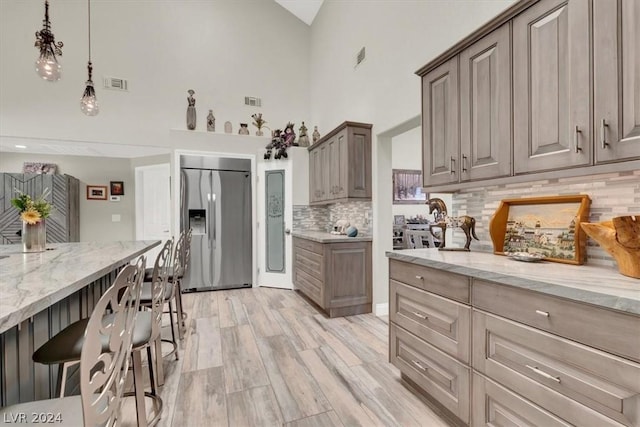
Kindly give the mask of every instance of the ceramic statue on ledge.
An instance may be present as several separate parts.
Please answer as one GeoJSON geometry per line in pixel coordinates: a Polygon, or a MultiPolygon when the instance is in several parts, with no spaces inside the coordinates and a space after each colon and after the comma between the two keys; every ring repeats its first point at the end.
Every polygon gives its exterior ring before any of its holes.
{"type": "Polygon", "coordinates": [[[207,117],[207,131],[211,132],[215,132],[215,117],[213,114],[212,110],[209,110],[209,113],[207,117]]]}
{"type": "Polygon", "coordinates": [[[191,89],[188,90],[189,95],[188,99],[188,104],[186,116],[187,128],[189,130],[195,130],[196,126],[196,112],[195,105],[196,101],[193,96],[196,92],[191,89]]]}
{"type": "Polygon", "coordinates": [[[316,126],[314,126],[314,131],[312,135],[312,139],[313,143],[316,143],[320,138],[320,134],[318,131],[318,127],[316,126]]]}
{"type": "Polygon", "coordinates": [[[224,127],[224,129],[225,133],[230,134],[232,133],[232,123],[230,121],[226,121],[224,127]]]}
{"type": "Polygon", "coordinates": [[[304,123],[304,121],[303,120],[301,126],[299,129],[299,134],[298,145],[301,147],[308,147],[309,145],[309,138],[307,134],[307,130],[308,130],[304,123]]]}
{"type": "Polygon", "coordinates": [[[240,123],[240,128],[238,132],[239,135],[249,135],[248,124],[244,123],[240,123]]]}

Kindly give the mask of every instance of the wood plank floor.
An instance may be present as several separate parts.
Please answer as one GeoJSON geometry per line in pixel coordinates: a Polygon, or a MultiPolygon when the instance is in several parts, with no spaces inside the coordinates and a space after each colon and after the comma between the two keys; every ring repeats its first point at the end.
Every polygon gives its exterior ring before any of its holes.
{"type": "MultiPolygon", "coordinates": [[[[446,422],[440,418],[401,382],[399,371],[388,363],[388,320],[370,314],[328,319],[293,291],[269,288],[246,289],[188,294],[182,295],[188,316],[188,330],[180,346],[179,361],[172,356],[164,362],[166,381],[160,392],[164,405],[159,426],[191,427],[228,426],[233,427],[256,426],[320,427],[329,426],[447,426],[446,422]]],[[[124,425],[135,426],[134,410],[131,399],[126,399],[124,425]]]]}

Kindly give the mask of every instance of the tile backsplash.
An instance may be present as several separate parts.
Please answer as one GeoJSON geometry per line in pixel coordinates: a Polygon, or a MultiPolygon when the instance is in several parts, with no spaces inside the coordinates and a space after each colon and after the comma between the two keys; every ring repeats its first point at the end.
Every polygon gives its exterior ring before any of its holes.
{"type": "MultiPolygon", "coordinates": [[[[640,171],[613,173],[580,177],[544,180],[525,183],[500,185],[466,190],[453,194],[453,202],[452,211],[453,215],[470,215],[476,219],[476,233],[480,239],[480,243],[474,240],[471,245],[472,250],[493,251],[489,230],[490,219],[502,199],[577,194],[587,194],[592,201],[590,211],[589,222],[597,222],[624,215],[640,215],[640,171]]],[[[608,266],[615,266],[613,259],[590,238],[587,242],[587,263],[608,266]]],[[[454,246],[463,246],[465,242],[464,234],[457,229],[454,233],[454,246]]]]}
{"type": "Polygon", "coordinates": [[[335,222],[341,219],[345,219],[358,229],[358,235],[371,235],[372,231],[372,203],[369,201],[352,201],[348,202],[336,203],[324,206],[319,206],[293,205],[293,231],[299,231],[312,230],[331,231],[335,222]]]}

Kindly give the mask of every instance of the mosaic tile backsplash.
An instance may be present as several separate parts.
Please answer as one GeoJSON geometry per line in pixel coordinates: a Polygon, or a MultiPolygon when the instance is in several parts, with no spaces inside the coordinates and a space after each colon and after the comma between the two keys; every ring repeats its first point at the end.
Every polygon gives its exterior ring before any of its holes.
{"type": "MultiPolygon", "coordinates": [[[[489,225],[490,219],[502,199],[577,194],[586,194],[592,199],[589,222],[597,222],[624,215],[640,215],[640,171],[634,171],[569,178],[553,179],[472,189],[453,194],[452,215],[469,215],[476,218],[476,232],[481,242],[474,240],[471,245],[472,250],[493,252],[493,248],[489,233],[489,225]]],[[[587,263],[595,265],[615,266],[615,261],[590,238],[587,242],[587,263]]],[[[464,234],[459,230],[455,230],[453,246],[464,246],[465,240],[464,234]]]]}
{"type": "Polygon", "coordinates": [[[372,231],[372,205],[370,201],[350,201],[352,202],[337,203],[318,207],[314,206],[298,205],[293,205],[293,231],[299,231],[312,230],[331,231],[334,224],[337,220],[345,219],[358,229],[358,235],[371,235],[372,231]]]}

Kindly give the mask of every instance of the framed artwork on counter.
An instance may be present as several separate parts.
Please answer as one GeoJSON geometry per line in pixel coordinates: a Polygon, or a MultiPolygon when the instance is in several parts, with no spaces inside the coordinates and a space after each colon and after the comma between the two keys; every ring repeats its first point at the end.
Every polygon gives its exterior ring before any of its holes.
{"type": "Polygon", "coordinates": [[[494,248],[494,254],[508,255],[516,253],[542,257],[548,261],[572,264],[584,264],[586,236],[579,223],[588,221],[591,201],[588,195],[566,195],[564,196],[553,196],[502,200],[499,206],[490,221],[489,230],[494,248]]]}

